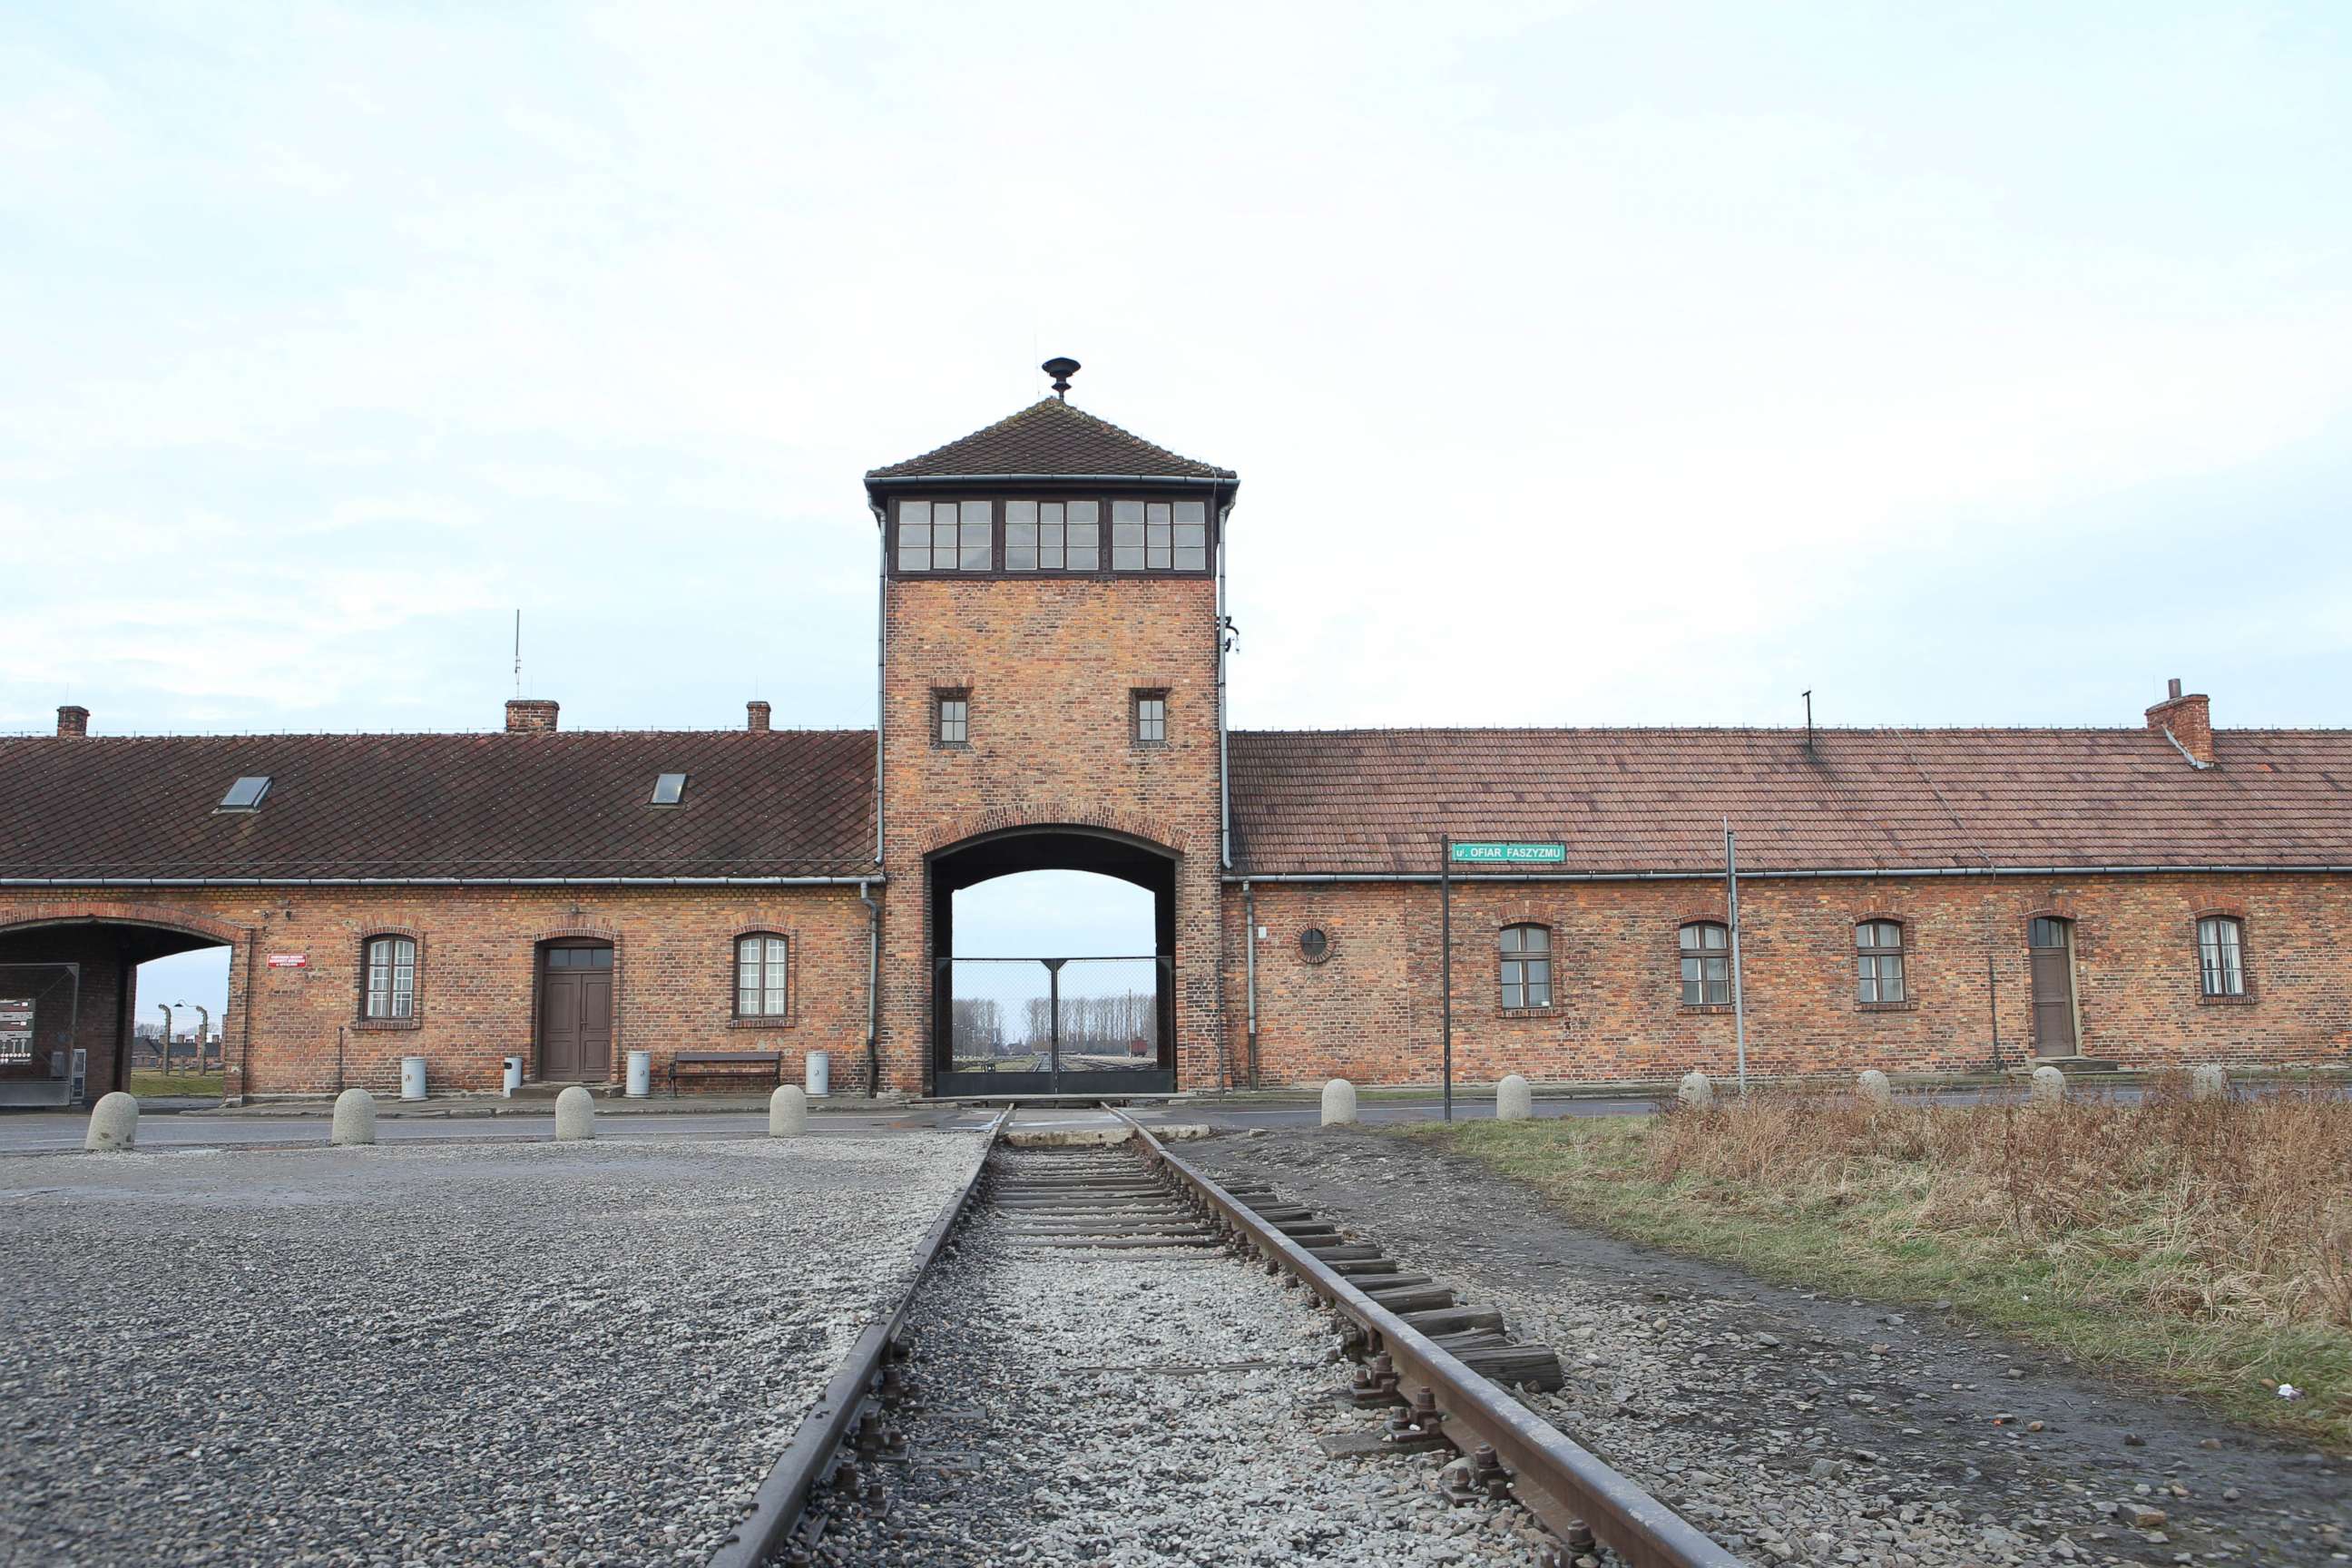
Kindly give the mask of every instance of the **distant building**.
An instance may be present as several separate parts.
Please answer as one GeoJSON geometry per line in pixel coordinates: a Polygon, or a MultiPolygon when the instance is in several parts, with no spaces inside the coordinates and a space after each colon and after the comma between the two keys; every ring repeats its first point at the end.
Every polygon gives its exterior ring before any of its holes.
{"type": "MultiPolygon", "coordinates": [[[[1727,1069],[1735,1048],[1721,826],[1738,828],[1750,1066],[1762,1073],[1957,1069],[2030,1058],[2344,1063],[2352,1051],[2352,733],[2212,729],[2207,698],[2178,690],[2129,728],[1975,730],[1456,729],[1227,732],[1223,574],[1238,477],[1139,439],[1055,397],[866,480],[882,574],[877,729],[775,731],[760,701],[738,731],[564,732],[555,701],[512,700],[499,733],[96,738],[81,708],[61,708],[57,735],[0,740],[0,1002],[24,1002],[32,1021],[0,1037],[0,1090],[56,1083],[79,1047],[93,1095],[123,1081],[135,964],[206,943],[231,949],[225,1050],[232,1096],[394,1086],[399,1058],[422,1055],[436,1089],[492,1089],[509,1055],[541,1082],[614,1080],[625,1051],[776,1050],[794,1075],[809,1049],[831,1051],[836,1085],[953,1093],[1197,1089],[1254,1080],[1431,1081],[1442,1031],[1440,850],[1444,838],[1559,843],[1559,860],[1462,868],[1450,919],[1454,1060],[1463,1079],[1641,1079],[1727,1069]],[[1101,871],[1152,892],[1151,947],[1127,963],[997,973],[954,961],[953,892],[1040,867],[1101,871]]],[[[1576,605],[1603,585],[1562,584],[1561,658],[1574,658],[1576,605]]]]}

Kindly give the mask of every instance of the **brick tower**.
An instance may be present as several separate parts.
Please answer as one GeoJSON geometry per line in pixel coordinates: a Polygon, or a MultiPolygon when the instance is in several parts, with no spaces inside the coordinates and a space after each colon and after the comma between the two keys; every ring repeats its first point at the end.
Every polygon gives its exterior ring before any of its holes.
{"type": "Polygon", "coordinates": [[[1171,453],[1068,404],[1073,361],[1047,361],[1056,393],[989,427],[865,478],[883,542],[879,796],[885,878],[880,994],[881,1078],[889,1087],[949,1093],[1138,1092],[1218,1081],[1221,860],[1223,851],[1222,534],[1238,487],[1234,472],[1171,453]],[[959,1046],[950,1016],[953,890],[1000,875],[1039,868],[1097,871],[1153,890],[1158,967],[1154,1019],[1114,1061],[1025,1055],[1008,1046],[993,1060],[959,1046]]]}

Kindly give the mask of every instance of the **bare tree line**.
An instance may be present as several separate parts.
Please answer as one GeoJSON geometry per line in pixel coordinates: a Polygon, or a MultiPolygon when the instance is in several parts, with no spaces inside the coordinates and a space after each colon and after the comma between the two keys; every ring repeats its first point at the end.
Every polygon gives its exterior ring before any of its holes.
{"type": "MultiPolygon", "coordinates": [[[[1150,1055],[1157,1042],[1157,999],[1153,991],[1133,991],[1060,998],[1059,1043],[1063,1054],[1132,1054],[1139,1040],[1150,1055]]],[[[1010,1009],[999,998],[952,998],[950,1019],[952,1053],[962,1058],[1018,1055],[1045,1051],[1055,1037],[1052,998],[1033,995],[1010,1009]]]]}

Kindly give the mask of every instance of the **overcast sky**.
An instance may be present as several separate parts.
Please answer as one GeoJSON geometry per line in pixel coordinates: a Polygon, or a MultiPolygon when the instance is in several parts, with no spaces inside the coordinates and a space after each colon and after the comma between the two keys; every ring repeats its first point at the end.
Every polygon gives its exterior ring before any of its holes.
{"type": "Polygon", "coordinates": [[[2352,7],[2311,4],[1162,5],[122,5],[72,0],[0,16],[0,522],[9,570],[0,730],[47,730],[59,702],[87,703],[98,731],[493,728],[510,689],[510,616],[523,608],[527,691],[562,700],[567,728],[722,726],[761,694],[784,724],[870,723],[874,542],[859,474],[997,419],[1044,392],[1039,359],[1074,354],[1082,406],[1244,476],[1231,547],[1237,724],[1796,722],[1807,686],[1825,722],[2128,724],[2180,674],[2226,724],[2352,724],[2352,7]]]}
{"type": "Polygon", "coordinates": [[[728,725],[757,692],[795,724],[870,722],[874,547],[858,475],[1002,416],[1042,392],[1037,360],[1073,353],[1085,407],[1244,476],[1232,546],[1238,724],[1791,722],[1808,685],[1829,722],[2131,722],[2173,673],[2212,691],[2221,723],[2350,723],[2352,420],[2352,10],[2337,5],[1476,5],[1343,7],[134,5],[13,5],[0,24],[0,515],[12,571],[0,728],[46,730],[58,702],[86,702],[100,731],[491,727],[509,689],[510,613],[524,608],[528,689],[562,700],[568,727],[728,725]]]}

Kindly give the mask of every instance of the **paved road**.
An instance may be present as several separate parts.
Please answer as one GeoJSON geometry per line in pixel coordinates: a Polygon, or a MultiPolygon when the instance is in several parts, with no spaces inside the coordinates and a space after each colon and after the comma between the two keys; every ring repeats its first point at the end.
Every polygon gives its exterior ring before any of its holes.
{"type": "MultiPolygon", "coordinates": [[[[320,1145],[327,1142],[331,1117],[209,1115],[150,1111],[142,1117],[137,1139],[142,1149],[320,1145]]],[[[552,1137],[552,1110],[482,1116],[381,1116],[377,1131],[382,1142],[521,1142],[552,1137]]],[[[764,1111],[738,1110],[709,1112],[610,1113],[599,1118],[600,1138],[685,1140],[756,1137],[765,1131],[764,1111]]],[[[923,1106],[877,1110],[823,1110],[810,1117],[811,1130],[817,1134],[981,1127],[993,1113],[982,1108],[923,1106]]],[[[1189,1103],[1136,1108],[1136,1115],[1150,1122],[1207,1122],[1227,1130],[1316,1125],[1320,1114],[1315,1103],[1230,1107],[1189,1103]]],[[[80,1149],[88,1122],[85,1112],[23,1111],[0,1114],[0,1153],[69,1151],[80,1149]]],[[[1380,1123],[1434,1120],[1442,1113],[1439,1100],[1366,1102],[1362,1120],[1380,1123]]],[[[1650,1101],[1538,1101],[1537,1115],[1609,1114],[1648,1110],[1650,1101]]],[[[1024,1111],[1024,1126],[1091,1126],[1098,1120],[1078,1108],[1035,1107],[1024,1111]]],[[[1465,1101],[1455,1107],[1459,1117],[1491,1117],[1493,1104],[1465,1101]]]]}
{"type": "MultiPolygon", "coordinates": [[[[145,1148],[291,1146],[325,1143],[331,1121],[326,1114],[296,1117],[151,1113],[142,1116],[139,1142],[145,1148]]],[[[382,1116],[378,1134],[383,1142],[516,1142],[552,1137],[552,1110],[480,1116],[382,1116]]],[[[600,1137],[676,1140],[756,1137],[764,1131],[765,1113],[752,1109],[677,1113],[609,1112],[599,1119],[600,1137]]],[[[1315,1101],[1223,1103],[1205,1100],[1134,1107],[1135,1115],[1149,1122],[1204,1122],[1223,1130],[1296,1128],[1318,1125],[1320,1109],[1315,1101]]],[[[819,1134],[980,1127],[992,1114],[984,1109],[941,1105],[893,1108],[875,1110],[826,1110],[811,1116],[811,1129],[819,1134]]],[[[68,1151],[81,1147],[87,1116],[78,1111],[0,1111],[0,1153],[68,1151]]],[[[1537,1118],[1612,1116],[1643,1113],[1654,1108],[1654,1096],[1625,1099],[1538,1099],[1532,1108],[1537,1118]]],[[[1364,1098],[1359,1118],[1370,1124],[1410,1123],[1440,1120],[1443,1101],[1433,1096],[1396,1100],[1364,1098]]],[[[1093,1124],[1078,1108],[1032,1107],[1024,1111],[1024,1125],[1050,1126],[1064,1116],[1071,1126],[1093,1124]]],[[[1965,1105],[2004,1097],[2006,1089],[1963,1089],[1928,1096],[1937,1105],[1965,1105]]],[[[1490,1120],[1495,1110],[1491,1099],[1461,1099],[1454,1108],[1458,1120],[1490,1120]]],[[[2140,1097],[2137,1088],[2117,1087],[2112,1097],[2127,1103],[2140,1097]]]]}

